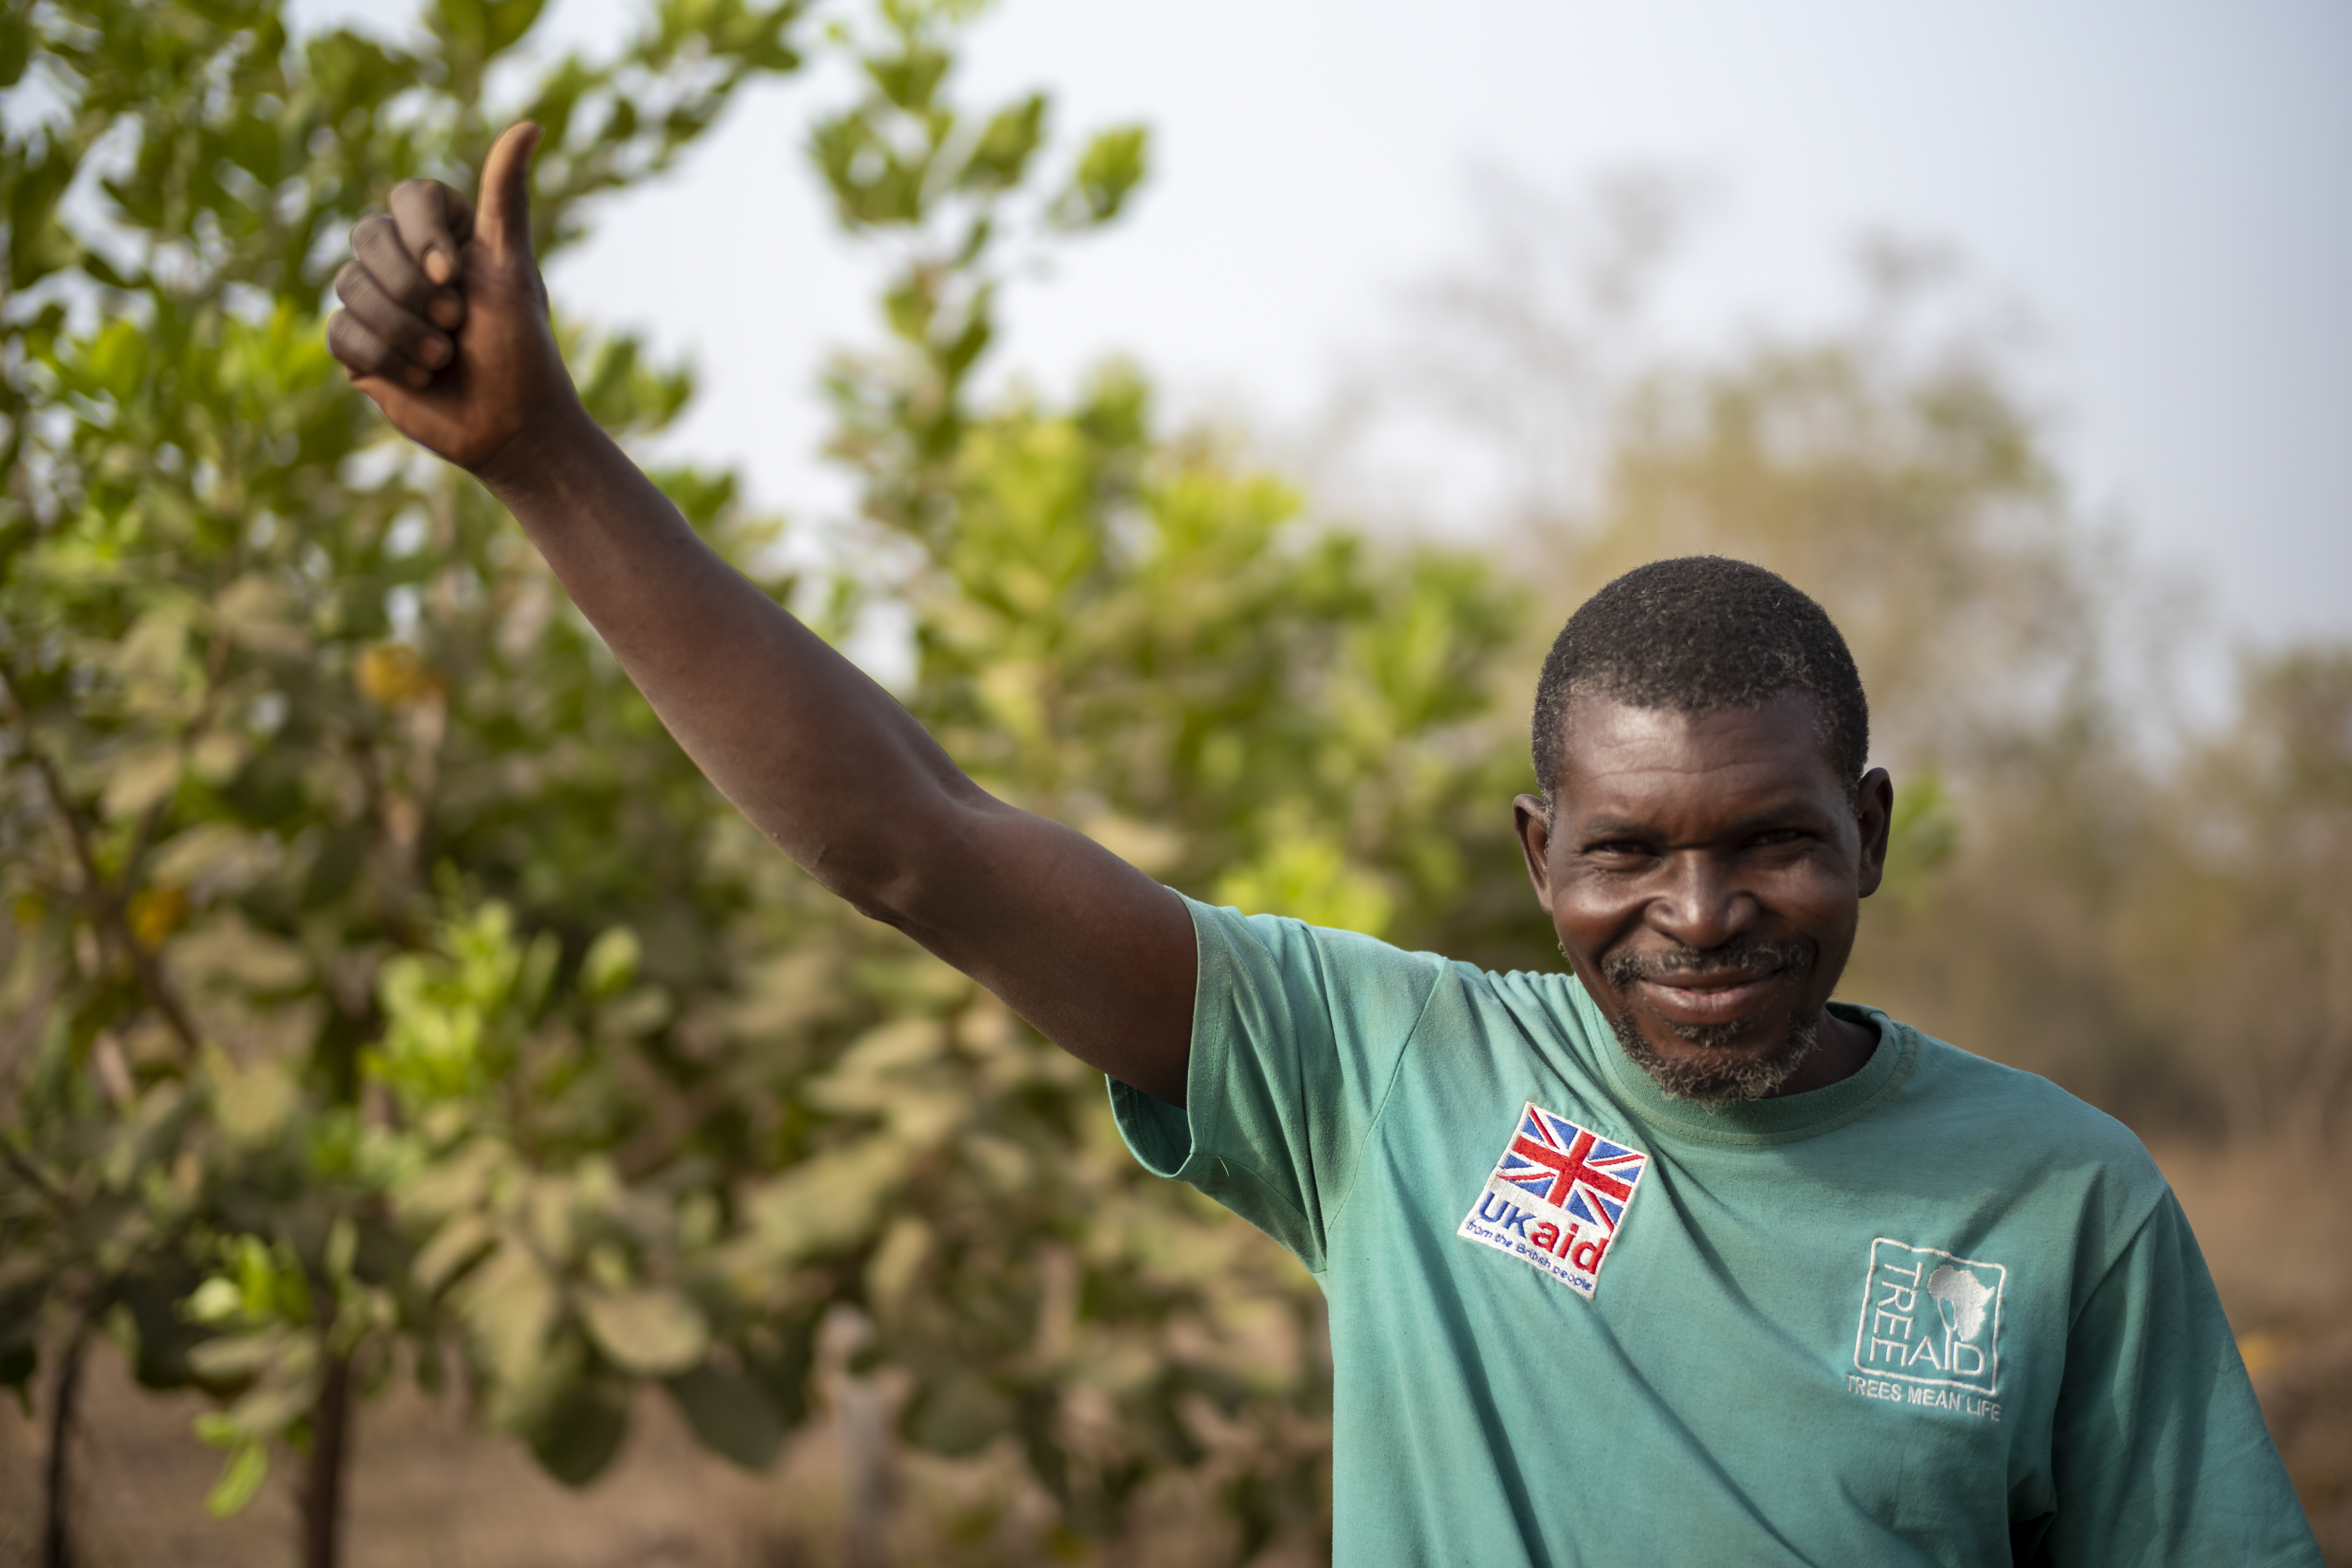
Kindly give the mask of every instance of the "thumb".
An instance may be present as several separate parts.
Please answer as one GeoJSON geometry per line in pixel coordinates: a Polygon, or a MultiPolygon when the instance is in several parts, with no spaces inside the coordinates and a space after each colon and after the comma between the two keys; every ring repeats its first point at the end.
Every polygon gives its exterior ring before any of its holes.
{"type": "Polygon", "coordinates": [[[541,125],[525,120],[509,127],[499,137],[486,158],[477,201],[477,230],[479,237],[495,259],[531,264],[532,255],[529,206],[529,166],[543,134],[541,125]]]}

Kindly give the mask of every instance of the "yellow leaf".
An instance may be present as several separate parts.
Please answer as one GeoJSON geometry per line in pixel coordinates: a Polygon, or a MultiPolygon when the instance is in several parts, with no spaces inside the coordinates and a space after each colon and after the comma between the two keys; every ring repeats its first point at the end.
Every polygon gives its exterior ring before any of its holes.
{"type": "Polygon", "coordinates": [[[445,689],[443,679],[413,647],[401,644],[383,644],[364,650],[358,658],[354,679],[363,696],[382,708],[397,709],[436,696],[445,689]]]}
{"type": "Polygon", "coordinates": [[[165,938],[185,921],[190,903],[185,890],[173,885],[142,889],[130,902],[128,917],[132,933],[142,946],[152,951],[160,946],[165,938]]]}

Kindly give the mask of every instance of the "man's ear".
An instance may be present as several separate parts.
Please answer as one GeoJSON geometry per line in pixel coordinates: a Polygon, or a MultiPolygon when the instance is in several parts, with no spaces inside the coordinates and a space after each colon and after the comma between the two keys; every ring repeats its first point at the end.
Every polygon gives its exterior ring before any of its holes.
{"type": "Polygon", "coordinates": [[[1523,851],[1526,865],[1539,903],[1549,910],[1549,869],[1548,852],[1550,829],[1550,810],[1539,796],[1521,794],[1514,799],[1515,828],[1523,851]]]}
{"type": "Polygon", "coordinates": [[[1855,808],[1860,837],[1860,857],[1857,870],[1858,896],[1867,898],[1876,891],[1883,881],[1891,837],[1894,794],[1890,774],[1884,768],[1868,771],[1857,785],[1855,808]]]}

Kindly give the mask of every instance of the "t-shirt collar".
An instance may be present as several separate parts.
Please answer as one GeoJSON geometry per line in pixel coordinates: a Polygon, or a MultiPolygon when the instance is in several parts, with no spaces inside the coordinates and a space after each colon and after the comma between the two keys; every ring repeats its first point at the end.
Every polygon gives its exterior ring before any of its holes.
{"type": "Polygon", "coordinates": [[[1808,1092],[1708,1109],[1665,1094],[1639,1065],[1627,1057],[1608,1022],[1590,997],[1580,995],[1591,1023],[1587,1034],[1599,1062],[1626,1108],[1643,1121],[1675,1136],[1717,1143],[1781,1143],[1816,1136],[1857,1118],[1905,1075],[1916,1052],[1915,1033],[1878,1009],[1833,1000],[1827,1007],[1844,1019],[1874,1028],[1878,1041],[1861,1070],[1834,1084],[1808,1092]]]}

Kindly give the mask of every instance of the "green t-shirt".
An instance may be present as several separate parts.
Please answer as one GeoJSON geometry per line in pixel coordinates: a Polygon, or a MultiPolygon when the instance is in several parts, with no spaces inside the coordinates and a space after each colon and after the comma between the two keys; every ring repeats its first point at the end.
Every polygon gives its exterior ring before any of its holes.
{"type": "Polygon", "coordinates": [[[1304,1262],[1328,1295],[1335,1367],[1334,1555],[1339,1564],[1853,1563],[2319,1563],[2189,1226],[2162,1177],[2129,1131],[2043,1080],[1960,1052],[1871,1010],[1833,1005],[1878,1029],[1879,1046],[1860,1073],[1825,1089],[1711,1112],[1665,1098],[1629,1059],[1571,974],[1496,974],[1353,934],[1192,904],[1201,959],[1186,1110],[1113,1083],[1119,1127],[1149,1169],[1188,1181],[1275,1237],[1304,1262]]]}

